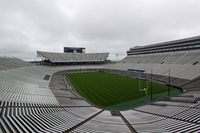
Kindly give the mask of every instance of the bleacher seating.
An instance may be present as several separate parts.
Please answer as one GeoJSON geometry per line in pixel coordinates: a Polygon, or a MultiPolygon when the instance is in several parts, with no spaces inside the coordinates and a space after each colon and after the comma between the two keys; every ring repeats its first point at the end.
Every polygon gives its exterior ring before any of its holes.
{"type": "Polygon", "coordinates": [[[0,71],[5,71],[6,70],[18,68],[23,67],[32,66],[32,64],[25,62],[17,58],[12,57],[14,58],[6,57],[0,57],[0,71]]]}
{"type": "Polygon", "coordinates": [[[47,60],[48,60],[52,63],[90,63],[88,62],[93,63],[104,63],[107,59],[109,53],[55,53],[49,52],[37,51],[37,53],[40,57],[41,56],[47,60]]]}
{"type": "Polygon", "coordinates": [[[197,62],[200,62],[200,52],[199,50],[195,50],[193,51],[185,51],[177,52],[157,53],[152,54],[134,55],[130,55],[125,58],[118,63],[116,64],[111,64],[107,65],[107,68],[111,68],[121,70],[136,69],[141,70],[145,70],[145,73],[151,73],[151,70],[153,70],[153,73],[159,75],[168,76],[169,74],[169,68],[171,72],[171,77],[172,77],[191,80],[199,76],[200,74],[200,63],[197,62]]]}
{"type": "MultiPolygon", "coordinates": [[[[130,76],[138,76],[138,73],[119,70],[104,69],[108,66],[107,65],[101,66],[97,65],[71,66],[64,66],[54,67],[30,65],[29,63],[24,63],[20,60],[15,60],[15,64],[19,64],[17,68],[12,67],[13,64],[8,64],[8,69],[5,71],[0,71],[0,132],[72,132],[76,133],[83,132],[96,132],[100,133],[107,132],[131,132],[130,125],[138,132],[178,132],[182,131],[189,132],[196,132],[200,130],[200,105],[199,100],[200,94],[198,91],[194,92],[190,92],[179,97],[173,97],[176,98],[188,99],[192,98],[197,100],[197,103],[178,101],[158,101],[157,103],[151,104],[136,108],[133,110],[120,111],[122,116],[112,115],[112,112],[93,107],[77,94],[64,79],[63,75],[68,72],[82,70],[86,71],[90,70],[93,71],[97,69],[113,73],[130,76]],[[43,80],[46,75],[50,76],[50,80],[43,80]],[[123,117],[127,120],[128,121],[124,121],[123,117]]],[[[164,76],[155,75],[155,79],[161,79],[166,80],[164,76]]],[[[188,80],[182,83],[188,85],[188,80]]],[[[143,76],[145,79],[145,73],[143,76]]]]}

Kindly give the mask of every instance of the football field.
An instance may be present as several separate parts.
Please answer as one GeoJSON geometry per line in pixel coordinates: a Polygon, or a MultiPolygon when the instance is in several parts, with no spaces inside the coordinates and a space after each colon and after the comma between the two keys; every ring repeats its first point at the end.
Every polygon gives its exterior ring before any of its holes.
{"type": "MultiPolygon", "coordinates": [[[[150,93],[151,95],[150,89],[151,91],[150,86],[151,82],[142,80],[135,79],[128,77],[102,72],[89,72],[85,73],[76,73],[68,74],[67,77],[68,79],[79,94],[87,101],[95,106],[102,108],[113,110],[118,109],[126,109],[143,104],[150,102],[150,93]]],[[[152,87],[152,92],[154,101],[155,100],[160,98],[167,97],[168,91],[168,86],[153,82],[152,87]]],[[[181,92],[175,88],[171,88],[171,94],[177,94],[181,92]]]]}

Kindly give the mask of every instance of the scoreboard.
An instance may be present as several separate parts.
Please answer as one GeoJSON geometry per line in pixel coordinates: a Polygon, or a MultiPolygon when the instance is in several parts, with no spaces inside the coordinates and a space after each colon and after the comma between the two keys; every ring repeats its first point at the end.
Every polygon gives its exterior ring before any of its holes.
{"type": "Polygon", "coordinates": [[[79,47],[64,47],[64,53],[85,53],[85,48],[79,47]]]}

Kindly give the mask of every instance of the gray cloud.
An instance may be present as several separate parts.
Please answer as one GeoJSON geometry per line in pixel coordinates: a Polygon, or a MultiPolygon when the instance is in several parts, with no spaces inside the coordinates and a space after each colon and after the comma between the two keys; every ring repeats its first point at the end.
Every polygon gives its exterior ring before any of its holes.
{"type": "Polygon", "coordinates": [[[122,58],[126,55],[126,51],[131,47],[138,45],[143,45],[176,39],[187,37],[195,36],[200,34],[200,17],[199,19],[200,11],[199,7],[200,5],[200,0],[189,0],[191,1],[175,0],[172,1],[166,0],[89,0],[29,0],[0,0],[0,56],[15,56],[22,59],[34,59],[36,56],[36,50],[52,51],[61,53],[64,46],[81,46],[86,47],[86,52],[110,52],[110,59],[116,59],[116,54],[120,54],[118,58],[122,58]]]}

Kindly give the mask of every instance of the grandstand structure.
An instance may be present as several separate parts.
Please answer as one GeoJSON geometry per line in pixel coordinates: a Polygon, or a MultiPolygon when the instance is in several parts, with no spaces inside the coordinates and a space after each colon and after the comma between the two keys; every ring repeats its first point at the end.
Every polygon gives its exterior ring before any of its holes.
{"type": "Polygon", "coordinates": [[[26,66],[29,67],[27,66],[32,66],[32,64],[25,62],[17,58],[13,57],[12,58],[8,57],[0,57],[0,71],[4,71],[8,69],[15,69],[26,66]]]}
{"type": "Polygon", "coordinates": [[[37,56],[40,57],[45,62],[49,64],[61,64],[59,65],[66,64],[81,64],[79,63],[86,64],[101,64],[105,63],[109,54],[110,53],[55,53],[49,52],[37,51],[37,56]]]}
{"type": "Polygon", "coordinates": [[[132,55],[147,54],[156,53],[171,52],[184,51],[195,50],[199,50],[200,48],[200,37],[198,36],[196,37],[194,37],[183,39],[171,41],[155,44],[143,46],[142,47],[138,46],[134,47],[135,48],[130,48],[129,52],[128,50],[127,53],[128,55],[132,55]]]}
{"type": "MultiPolygon", "coordinates": [[[[145,73],[151,73],[151,69],[152,70],[155,76],[153,77],[158,78],[162,81],[167,79],[166,78],[169,74],[169,68],[171,72],[172,82],[173,85],[180,86],[186,89],[196,89],[200,87],[197,84],[200,74],[200,37],[198,36],[199,37],[195,37],[178,40],[161,43],[151,45],[147,45],[142,47],[136,47],[132,48],[131,47],[129,51],[127,51],[127,56],[116,65],[112,65],[113,69],[124,70],[133,70],[142,71],[145,73]],[[187,84],[193,83],[191,82],[195,83],[191,86],[187,84]]],[[[112,66],[108,65],[108,68],[112,66]]]]}
{"type": "MultiPolygon", "coordinates": [[[[110,132],[118,133],[141,132],[199,132],[200,128],[200,63],[199,65],[200,55],[198,41],[199,37],[179,40],[136,48],[131,48],[128,52],[128,56],[119,62],[114,64],[93,64],[81,65],[81,64],[61,66],[34,65],[15,58],[10,58],[0,57],[0,132],[65,132],[82,133],[95,132],[99,133],[110,132]],[[169,67],[171,71],[171,83],[188,91],[178,96],[169,98],[169,99],[158,101],[132,109],[126,110],[116,110],[110,111],[94,107],[88,103],[79,95],[76,92],[68,81],[63,78],[66,73],[80,71],[94,71],[101,70],[112,73],[129,76],[145,78],[153,69],[153,81],[168,83],[168,71],[169,67]],[[154,52],[143,52],[154,47],[160,47],[154,52]],[[163,48],[166,46],[173,46],[174,49],[171,52],[170,48],[163,48]]],[[[86,54],[74,54],[69,56],[64,54],[37,51],[39,55],[53,63],[62,62],[69,62],[100,61],[107,57],[108,53],[100,54],[86,54]]]]}

